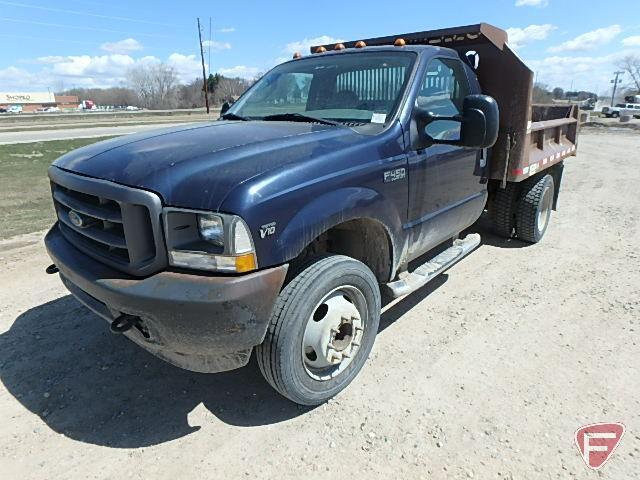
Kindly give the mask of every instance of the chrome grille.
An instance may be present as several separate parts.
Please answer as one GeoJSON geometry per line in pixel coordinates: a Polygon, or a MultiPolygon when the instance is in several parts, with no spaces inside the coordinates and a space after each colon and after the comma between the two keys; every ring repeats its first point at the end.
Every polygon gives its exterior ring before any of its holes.
{"type": "Polygon", "coordinates": [[[145,275],[158,270],[166,265],[166,255],[160,227],[161,204],[159,198],[153,193],[116,184],[112,182],[75,175],[52,166],[49,172],[51,182],[52,194],[61,232],[69,242],[86,254],[111,266],[135,275],[145,275]]]}

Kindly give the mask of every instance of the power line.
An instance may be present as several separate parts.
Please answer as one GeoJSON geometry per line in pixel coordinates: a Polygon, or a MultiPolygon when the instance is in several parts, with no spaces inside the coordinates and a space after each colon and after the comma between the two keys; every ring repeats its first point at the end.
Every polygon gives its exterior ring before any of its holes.
{"type": "Polygon", "coordinates": [[[151,34],[137,32],[133,33],[124,31],[100,28],[93,27],[87,27],[67,25],[29,20],[18,19],[7,17],[0,17],[0,21],[4,21],[30,24],[70,29],[86,30],[91,31],[98,31],[110,33],[115,33],[132,36],[143,36],[168,39],[175,38],[163,35],[151,34]]]}
{"type": "Polygon", "coordinates": [[[15,2],[0,0],[0,4],[23,8],[28,8],[61,13],[107,19],[132,22],[176,28],[176,24],[169,24],[138,19],[128,17],[114,16],[85,12],[48,7],[38,5],[26,4],[15,2]]]}

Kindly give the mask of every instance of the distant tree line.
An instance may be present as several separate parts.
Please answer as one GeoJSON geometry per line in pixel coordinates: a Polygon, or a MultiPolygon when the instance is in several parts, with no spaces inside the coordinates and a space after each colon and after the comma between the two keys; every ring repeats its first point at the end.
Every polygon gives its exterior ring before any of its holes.
{"type": "MultiPolygon", "coordinates": [[[[186,84],[180,83],[175,67],[162,63],[134,67],[127,72],[126,86],[113,87],[101,89],[97,88],[72,88],[59,93],[65,95],[73,95],[78,96],[80,101],[85,100],[92,100],[99,105],[120,106],[134,106],[151,109],[197,108],[205,106],[204,89],[204,83],[202,79],[195,79],[186,84]]],[[[239,78],[232,78],[217,74],[210,74],[207,80],[207,88],[210,105],[221,105],[224,101],[234,100],[238,97],[260,77],[250,80],[239,78]]]]}
{"type": "Polygon", "coordinates": [[[542,83],[535,83],[533,90],[533,103],[553,103],[554,101],[561,101],[582,102],[589,101],[594,103],[598,100],[598,96],[596,93],[588,91],[566,91],[560,87],[556,87],[552,89],[546,84],[542,83]]]}

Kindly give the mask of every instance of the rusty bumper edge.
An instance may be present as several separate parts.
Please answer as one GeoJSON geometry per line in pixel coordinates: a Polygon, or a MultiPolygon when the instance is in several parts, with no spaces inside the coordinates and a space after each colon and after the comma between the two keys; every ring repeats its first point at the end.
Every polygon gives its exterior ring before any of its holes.
{"type": "Polygon", "coordinates": [[[240,367],[248,362],[252,348],[264,339],[272,308],[284,282],[288,264],[238,276],[217,276],[165,271],[140,279],[114,270],[81,253],[63,237],[55,225],[45,237],[45,245],[52,260],[58,266],[63,283],[78,300],[106,320],[111,321],[123,313],[140,317],[142,330],[134,328],[126,332],[126,336],[155,355],[179,367],[198,372],[218,372],[240,367]]]}

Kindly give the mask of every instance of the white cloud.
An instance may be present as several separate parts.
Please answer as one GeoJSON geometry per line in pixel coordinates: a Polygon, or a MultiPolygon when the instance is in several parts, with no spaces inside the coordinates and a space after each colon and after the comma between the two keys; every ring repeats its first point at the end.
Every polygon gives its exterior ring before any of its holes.
{"type": "Polygon", "coordinates": [[[211,50],[215,52],[216,51],[228,50],[232,48],[230,43],[226,42],[211,41],[207,40],[202,42],[203,47],[206,48],[211,48],[211,50]]]}
{"type": "Polygon", "coordinates": [[[287,43],[282,50],[283,55],[275,59],[274,64],[280,64],[291,59],[294,53],[298,52],[304,55],[310,54],[310,46],[332,44],[342,42],[343,40],[326,35],[322,35],[311,38],[306,38],[302,40],[287,43]]]}
{"type": "Polygon", "coordinates": [[[201,60],[195,55],[185,55],[177,53],[173,53],[168,58],[167,63],[175,68],[175,69],[181,82],[188,82],[202,75],[202,69],[201,60]]]}
{"type": "Polygon", "coordinates": [[[515,5],[516,7],[527,6],[543,7],[548,5],[548,0],[517,0],[515,5]]]}
{"type": "Polygon", "coordinates": [[[552,56],[539,60],[524,61],[536,73],[538,81],[547,84],[551,87],[558,86],[567,89],[573,84],[573,90],[589,90],[599,94],[608,89],[610,85],[611,75],[616,65],[624,56],[639,52],[631,50],[623,50],[612,54],[601,56],[552,56]]]}
{"type": "Polygon", "coordinates": [[[61,57],[57,56],[49,57],[39,57],[40,62],[51,66],[51,73],[55,75],[73,77],[114,77],[123,75],[129,68],[135,64],[134,59],[128,55],[116,54],[111,55],[93,56],[86,55],[61,57]]]}
{"type": "Polygon", "coordinates": [[[115,42],[107,42],[102,44],[100,48],[104,51],[111,53],[118,54],[126,54],[134,51],[143,50],[143,45],[139,42],[132,38],[128,38],[115,42]]]}
{"type": "Polygon", "coordinates": [[[4,91],[25,91],[25,85],[32,89],[39,85],[40,79],[35,75],[23,69],[12,66],[4,69],[0,69],[0,89],[4,91]]]}
{"type": "Polygon", "coordinates": [[[507,29],[509,41],[509,45],[515,49],[518,49],[533,41],[537,41],[546,39],[550,33],[558,27],[550,24],[537,25],[533,24],[523,28],[517,28],[513,27],[507,29]]]}
{"type": "MultiPolygon", "coordinates": [[[[130,55],[113,54],[96,56],[83,55],[73,56],[46,56],[35,59],[32,63],[41,67],[33,72],[12,66],[0,71],[0,90],[39,90],[58,85],[70,86],[103,88],[120,85],[126,83],[127,72],[134,67],[160,63],[163,59],[153,56],[134,58],[130,55]]],[[[178,77],[181,82],[188,82],[200,76],[202,67],[198,56],[173,53],[163,61],[175,68],[178,77]]]]}
{"type": "Polygon", "coordinates": [[[622,44],[627,47],[640,47],[640,35],[636,35],[638,36],[631,36],[626,38],[622,40],[622,44]]]}
{"type": "Polygon", "coordinates": [[[308,54],[311,46],[336,43],[344,41],[327,35],[323,35],[318,37],[310,38],[306,38],[302,40],[293,42],[286,44],[286,45],[283,51],[288,54],[292,55],[296,52],[300,52],[304,55],[308,54]]]}
{"type": "Polygon", "coordinates": [[[242,65],[231,67],[225,68],[221,68],[217,71],[223,76],[233,78],[238,77],[247,79],[251,79],[261,72],[260,68],[254,67],[250,67],[242,65]]]}
{"type": "Polygon", "coordinates": [[[549,48],[549,52],[566,52],[585,51],[593,49],[598,46],[606,44],[612,41],[622,31],[620,25],[610,25],[612,26],[601,28],[587,32],[576,37],[557,46],[549,48]]]}
{"type": "Polygon", "coordinates": [[[230,33],[235,32],[236,29],[232,27],[226,27],[218,30],[218,32],[223,33],[230,33]]]}

